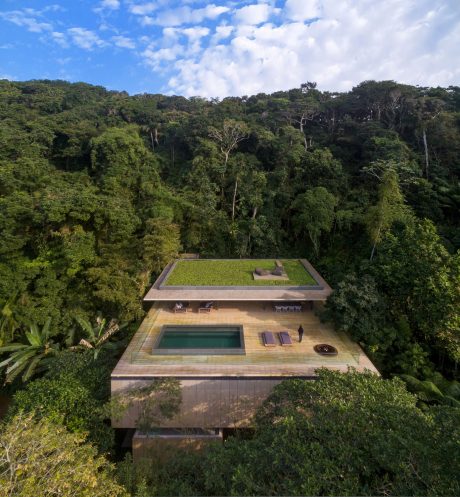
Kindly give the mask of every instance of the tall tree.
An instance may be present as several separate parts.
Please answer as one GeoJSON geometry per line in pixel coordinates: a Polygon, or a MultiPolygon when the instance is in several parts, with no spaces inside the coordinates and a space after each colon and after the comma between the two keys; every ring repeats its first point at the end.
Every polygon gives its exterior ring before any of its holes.
{"type": "Polygon", "coordinates": [[[294,216],[294,225],[297,229],[298,233],[307,232],[309,238],[312,243],[315,254],[319,255],[320,238],[322,234],[330,231],[333,225],[335,208],[339,200],[324,187],[316,187],[308,190],[303,194],[298,195],[291,207],[297,212],[294,216]]]}
{"type": "Polygon", "coordinates": [[[383,173],[382,181],[379,186],[379,199],[377,204],[369,209],[366,222],[368,231],[373,244],[370,259],[373,259],[376,247],[381,241],[385,234],[391,227],[395,221],[401,221],[406,220],[409,216],[409,211],[404,202],[404,198],[400,190],[397,173],[393,169],[389,169],[383,173]]]}
{"type": "Polygon", "coordinates": [[[382,243],[379,252],[371,269],[380,288],[388,296],[390,308],[395,315],[406,315],[411,326],[418,335],[420,341],[429,344],[435,350],[441,351],[453,361],[460,361],[460,254],[451,255],[446,249],[432,222],[425,220],[407,226],[402,230],[398,230],[393,234],[389,234],[382,243]]]}
{"type": "Polygon", "coordinates": [[[430,163],[427,133],[428,128],[440,114],[444,106],[444,102],[438,98],[426,96],[423,96],[413,101],[413,111],[415,114],[418,124],[419,130],[421,131],[424,151],[425,173],[425,177],[429,180],[429,167],[430,163]]]}
{"type": "Polygon", "coordinates": [[[242,141],[248,138],[249,130],[247,124],[241,121],[237,121],[230,119],[225,119],[221,128],[209,127],[209,136],[218,143],[220,150],[224,157],[224,170],[226,170],[230,154],[237,146],[242,141]]]}

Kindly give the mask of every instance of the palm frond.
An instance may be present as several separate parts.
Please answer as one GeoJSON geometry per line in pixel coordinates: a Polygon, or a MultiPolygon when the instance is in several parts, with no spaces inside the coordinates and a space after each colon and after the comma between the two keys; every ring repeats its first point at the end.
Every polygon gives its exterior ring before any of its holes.
{"type": "Polygon", "coordinates": [[[104,332],[104,330],[106,326],[106,321],[108,321],[104,318],[99,318],[98,316],[97,323],[97,327],[96,325],[94,329],[97,330],[95,339],[100,339],[101,336],[104,332]]]}
{"type": "Polygon", "coordinates": [[[94,331],[94,330],[90,322],[84,318],[80,316],[76,316],[75,318],[78,323],[82,329],[92,341],[96,341],[96,337],[94,331]]]}
{"type": "Polygon", "coordinates": [[[18,357],[14,357],[14,355],[11,356],[13,364],[10,364],[6,370],[6,374],[8,375],[13,371],[19,367],[23,366],[24,368],[27,363],[28,360],[36,354],[36,350],[32,350],[32,351],[27,352],[18,357]]]}
{"type": "Polygon", "coordinates": [[[32,346],[38,347],[42,345],[42,338],[40,333],[36,324],[35,323],[29,327],[29,331],[26,331],[25,335],[27,339],[32,346]]]}
{"type": "Polygon", "coordinates": [[[31,378],[32,377],[36,371],[37,366],[40,362],[42,359],[44,355],[40,354],[32,359],[22,377],[22,379],[24,382],[31,378]]]}
{"type": "Polygon", "coordinates": [[[50,332],[51,317],[49,317],[42,328],[41,333],[41,338],[44,344],[45,343],[48,341],[50,332]]]}
{"type": "Polygon", "coordinates": [[[460,383],[456,381],[452,381],[449,385],[445,391],[446,395],[447,395],[454,398],[455,399],[460,400],[460,383]]]}
{"type": "Polygon", "coordinates": [[[453,407],[460,408],[460,401],[450,396],[444,396],[443,400],[443,404],[446,405],[453,407]]]}
{"type": "Polygon", "coordinates": [[[14,370],[15,371],[9,372],[7,371],[5,382],[6,383],[12,383],[16,377],[20,375],[25,368],[27,364],[28,363],[24,363],[19,367],[14,370]]]}
{"type": "Polygon", "coordinates": [[[29,347],[28,346],[24,344],[14,343],[6,346],[0,347],[0,354],[4,352],[9,352],[19,350],[25,348],[29,347]]]}
{"type": "Polygon", "coordinates": [[[79,345],[83,346],[84,347],[89,349],[93,349],[94,348],[92,344],[90,343],[85,339],[81,339],[79,343],[79,345]]]}
{"type": "Polygon", "coordinates": [[[74,343],[75,335],[75,328],[71,328],[67,334],[66,338],[65,339],[65,344],[68,348],[72,348],[72,344],[74,343]]]}
{"type": "Polygon", "coordinates": [[[10,357],[0,363],[0,369],[2,369],[4,367],[14,359],[10,356],[10,357]]]}
{"type": "Polygon", "coordinates": [[[112,320],[109,324],[109,326],[105,333],[101,336],[99,340],[97,341],[96,346],[100,345],[106,341],[114,334],[120,330],[119,326],[117,322],[118,321],[112,320]]]}

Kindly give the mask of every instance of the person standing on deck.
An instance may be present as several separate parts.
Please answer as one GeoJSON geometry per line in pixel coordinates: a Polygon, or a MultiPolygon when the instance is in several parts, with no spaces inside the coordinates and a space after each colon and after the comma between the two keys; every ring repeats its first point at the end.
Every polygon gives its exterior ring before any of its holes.
{"type": "Polygon", "coordinates": [[[299,339],[299,343],[302,342],[303,334],[304,334],[304,330],[301,324],[298,329],[299,339]]]}

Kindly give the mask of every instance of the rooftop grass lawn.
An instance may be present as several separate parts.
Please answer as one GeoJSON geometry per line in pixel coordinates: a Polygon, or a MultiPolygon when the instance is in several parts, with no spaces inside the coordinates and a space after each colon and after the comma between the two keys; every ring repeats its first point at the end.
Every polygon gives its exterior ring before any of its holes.
{"type": "Polygon", "coordinates": [[[176,265],[163,284],[167,286],[301,286],[316,285],[316,282],[299,260],[295,259],[281,260],[290,280],[254,280],[253,273],[256,267],[273,270],[275,266],[275,259],[234,260],[199,260],[178,260],[176,265]]]}

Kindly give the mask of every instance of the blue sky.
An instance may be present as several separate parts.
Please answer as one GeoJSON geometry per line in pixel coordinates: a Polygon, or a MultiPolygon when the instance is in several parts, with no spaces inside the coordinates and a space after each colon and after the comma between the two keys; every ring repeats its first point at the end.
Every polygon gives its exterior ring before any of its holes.
{"type": "Polygon", "coordinates": [[[460,85],[460,0],[276,0],[242,1],[212,0],[208,2],[197,0],[64,0],[0,0],[0,78],[21,80],[32,79],[62,79],[102,85],[110,89],[125,90],[132,94],[144,92],[219,97],[265,93],[297,87],[305,81],[316,81],[321,90],[347,90],[366,79],[393,79],[404,83],[436,86],[460,85]]]}

